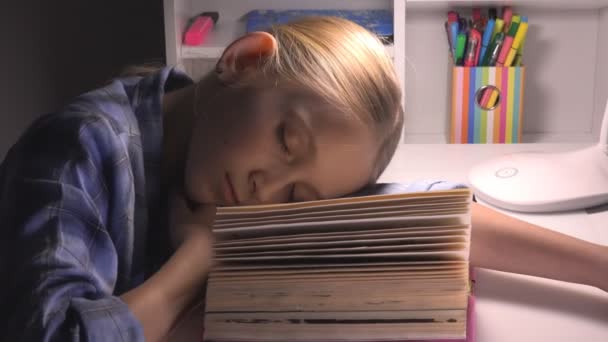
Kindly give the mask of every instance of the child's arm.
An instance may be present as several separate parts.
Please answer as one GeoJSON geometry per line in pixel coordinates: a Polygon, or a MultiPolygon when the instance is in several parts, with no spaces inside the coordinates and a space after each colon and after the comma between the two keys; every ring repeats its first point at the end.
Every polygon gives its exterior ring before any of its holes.
{"type": "Polygon", "coordinates": [[[42,117],[23,137],[0,166],[0,341],[144,341],[146,335],[166,333],[180,309],[194,293],[200,291],[209,260],[206,240],[203,235],[191,236],[185,233],[183,241],[187,241],[157,275],[136,289],[125,293],[142,274],[144,263],[135,247],[134,239],[145,239],[145,233],[140,236],[133,201],[139,194],[138,185],[133,189],[133,175],[124,142],[105,117],[83,112],[81,106],[74,106],[75,111],[42,117]]]}
{"type": "Polygon", "coordinates": [[[471,261],[473,266],[548,278],[598,287],[608,292],[608,247],[591,243],[513,218],[473,202],[472,212],[471,261]]]}
{"type": "Polygon", "coordinates": [[[212,249],[213,241],[211,229],[215,216],[216,206],[202,205],[193,211],[188,208],[185,198],[176,193],[172,193],[170,204],[170,234],[174,244],[178,247],[176,251],[161,269],[140,286],[122,295],[121,299],[126,302],[132,312],[142,325],[146,341],[158,341],[167,336],[171,328],[177,321],[180,315],[184,313],[198,294],[203,290],[207,274],[211,266],[213,253],[212,249]]]}
{"type": "Polygon", "coordinates": [[[155,274],[140,286],[122,295],[121,299],[126,302],[129,308],[142,325],[146,341],[158,341],[165,337],[181,315],[203,288],[204,282],[210,267],[211,253],[211,244],[210,234],[206,234],[202,229],[200,233],[190,234],[164,266],[155,274]]]}

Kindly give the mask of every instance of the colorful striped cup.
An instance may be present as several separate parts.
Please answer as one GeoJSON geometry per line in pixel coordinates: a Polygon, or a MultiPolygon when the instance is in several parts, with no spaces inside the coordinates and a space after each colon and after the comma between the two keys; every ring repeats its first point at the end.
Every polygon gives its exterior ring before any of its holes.
{"type": "Polygon", "coordinates": [[[525,67],[453,67],[452,80],[452,103],[450,137],[450,143],[517,143],[521,142],[523,110],[523,96],[525,76],[525,67]]]}

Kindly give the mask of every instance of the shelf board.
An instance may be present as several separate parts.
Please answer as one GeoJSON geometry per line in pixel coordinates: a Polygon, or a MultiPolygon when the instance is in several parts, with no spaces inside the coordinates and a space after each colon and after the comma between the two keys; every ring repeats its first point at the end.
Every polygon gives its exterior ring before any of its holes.
{"type": "MultiPolygon", "coordinates": [[[[192,46],[182,45],[180,57],[184,59],[216,59],[220,57],[223,51],[231,42],[245,34],[245,22],[240,20],[225,21],[219,21],[202,45],[198,46],[192,46]]],[[[393,45],[386,45],[387,53],[392,57],[394,57],[394,50],[393,45]]]]}
{"type": "Polygon", "coordinates": [[[458,7],[487,7],[491,6],[500,7],[505,5],[530,8],[567,9],[598,9],[608,7],[608,0],[512,0],[508,1],[502,0],[469,0],[465,1],[459,0],[407,0],[407,8],[416,9],[444,9],[458,7]]]}
{"type": "MultiPolygon", "coordinates": [[[[522,144],[528,144],[532,145],[541,144],[555,144],[559,145],[564,144],[592,144],[597,142],[599,140],[591,133],[525,133],[524,131],[522,138],[522,144]]],[[[426,144],[449,145],[486,145],[484,144],[448,144],[448,139],[445,134],[435,133],[430,133],[426,134],[405,132],[402,138],[402,144],[426,144]]]]}

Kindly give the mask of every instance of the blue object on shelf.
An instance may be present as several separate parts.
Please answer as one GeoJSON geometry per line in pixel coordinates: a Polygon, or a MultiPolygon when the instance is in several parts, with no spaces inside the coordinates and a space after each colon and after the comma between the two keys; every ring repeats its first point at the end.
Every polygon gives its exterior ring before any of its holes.
{"type": "Polygon", "coordinates": [[[385,10],[284,10],[280,11],[274,10],[253,10],[247,14],[247,21],[246,28],[247,32],[260,31],[266,30],[274,24],[282,24],[303,16],[331,16],[344,18],[352,21],[373,32],[379,37],[392,43],[393,33],[393,15],[391,11],[385,10]]]}

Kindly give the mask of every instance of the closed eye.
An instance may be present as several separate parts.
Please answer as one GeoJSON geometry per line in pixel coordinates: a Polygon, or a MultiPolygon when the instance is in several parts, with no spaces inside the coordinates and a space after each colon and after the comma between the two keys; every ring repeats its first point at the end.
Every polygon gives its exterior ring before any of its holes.
{"type": "Polygon", "coordinates": [[[286,125],[283,121],[277,128],[277,139],[282,151],[287,155],[289,155],[290,151],[287,143],[286,130],[286,125]]]}

